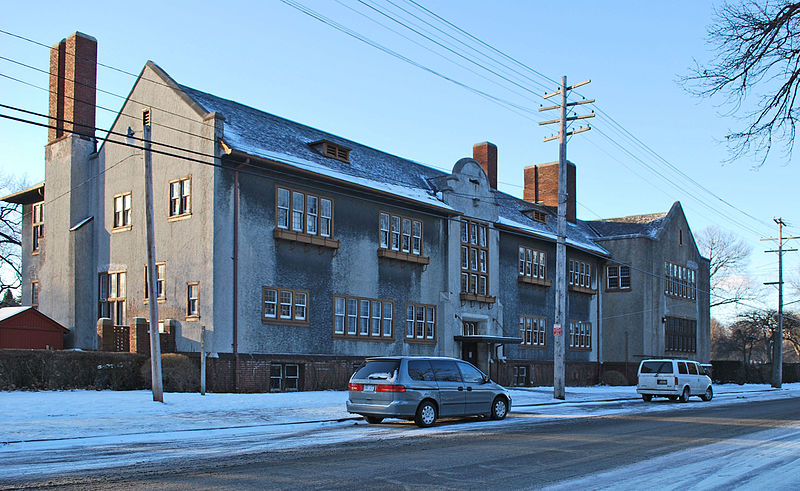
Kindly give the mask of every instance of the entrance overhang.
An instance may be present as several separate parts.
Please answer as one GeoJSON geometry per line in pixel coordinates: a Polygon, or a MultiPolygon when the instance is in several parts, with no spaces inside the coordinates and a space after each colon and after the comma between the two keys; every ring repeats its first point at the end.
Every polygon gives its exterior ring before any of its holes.
{"type": "Polygon", "coordinates": [[[454,341],[459,342],[468,342],[494,344],[520,344],[523,340],[522,338],[516,337],[495,336],[481,335],[454,335],[454,341]]]}

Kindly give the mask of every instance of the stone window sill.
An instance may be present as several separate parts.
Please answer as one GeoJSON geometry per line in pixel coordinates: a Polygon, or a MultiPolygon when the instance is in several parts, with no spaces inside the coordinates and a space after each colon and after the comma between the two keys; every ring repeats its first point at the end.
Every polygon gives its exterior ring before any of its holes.
{"type": "Polygon", "coordinates": [[[597,290],[595,289],[589,288],[573,285],[569,285],[569,290],[571,291],[593,295],[597,294],[597,290]]]}
{"type": "Polygon", "coordinates": [[[340,247],[340,241],[325,237],[281,229],[276,228],[274,231],[274,238],[284,240],[330,248],[337,249],[340,247]]]}
{"type": "Polygon", "coordinates": [[[418,264],[427,265],[431,262],[429,257],[387,249],[379,248],[377,252],[378,257],[380,257],[402,261],[418,264]]]}
{"type": "Polygon", "coordinates": [[[544,279],[531,277],[527,276],[518,276],[518,282],[527,284],[536,285],[547,287],[552,286],[552,282],[544,279]]]}
{"type": "Polygon", "coordinates": [[[463,301],[474,301],[482,303],[492,304],[496,302],[496,297],[491,296],[479,295],[478,294],[462,292],[460,295],[460,299],[463,301]]]}

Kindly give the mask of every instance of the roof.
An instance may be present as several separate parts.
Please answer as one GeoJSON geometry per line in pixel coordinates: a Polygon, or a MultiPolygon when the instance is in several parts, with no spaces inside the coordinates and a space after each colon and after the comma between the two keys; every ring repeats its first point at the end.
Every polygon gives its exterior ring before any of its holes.
{"type": "Polygon", "coordinates": [[[4,197],[0,198],[1,201],[20,204],[31,204],[43,201],[44,199],[44,192],[45,184],[43,182],[25,189],[8,195],[4,197]]]}
{"type": "Polygon", "coordinates": [[[592,229],[599,235],[598,240],[604,240],[624,238],[645,238],[656,239],[664,226],[667,223],[672,211],[678,203],[676,202],[669,211],[665,212],[648,214],[636,215],[587,222],[592,229]]]}
{"type": "MultiPolygon", "coordinates": [[[[148,62],[199,114],[220,113],[225,119],[223,141],[229,153],[235,152],[288,166],[358,187],[365,188],[452,214],[461,214],[442,200],[433,181],[451,174],[414,161],[386,153],[368,146],[226,99],[177,83],[155,64],[148,62]],[[313,145],[320,141],[328,141],[349,148],[349,163],[322,155],[313,145]]],[[[524,213],[534,209],[545,209],[534,204],[499,191],[494,191],[499,207],[498,225],[528,235],[551,241],[556,241],[556,219],[544,224],[535,221],[524,213]]],[[[608,257],[608,251],[593,241],[598,235],[584,222],[568,223],[567,244],[591,253],[608,257]]]]}
{"type": "Polygon", "coordinates": [[[53,319],[30,306],[17,306],[15,307],[0,307],[0,323],[6,320],[21,314],[26,313],[45,319],[53,326],[57,326],[59,328],[65,333],[69,332],[69,330],[53,319]]]}

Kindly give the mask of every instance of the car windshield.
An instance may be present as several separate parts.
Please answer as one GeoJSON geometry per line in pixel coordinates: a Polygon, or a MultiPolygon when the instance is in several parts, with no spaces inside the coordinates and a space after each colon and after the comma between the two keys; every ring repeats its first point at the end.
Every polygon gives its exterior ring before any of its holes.
{"type": "Polygon", "coordinates": [[[673,367],[671,361],[646,361],[642,363],[640,373],[644,374],[653,373],[673,373],[673,367]]]}
{"type": "Polygon", "coordinates": [[[393,380],[397,375],[400,363],[400,360],[370,360],[354,374],[353,378],[356,379],[393,380]]]}

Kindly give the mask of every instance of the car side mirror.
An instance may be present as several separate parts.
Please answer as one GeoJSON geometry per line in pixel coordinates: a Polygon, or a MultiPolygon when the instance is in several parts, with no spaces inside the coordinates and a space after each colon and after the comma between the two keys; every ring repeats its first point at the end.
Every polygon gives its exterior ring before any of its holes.
{"type": "Polygon", "coordinates": [[[484,384],[489,383],[491,380],[489,376],[485,375],[483,378],[481,383],[484,384]]]}

